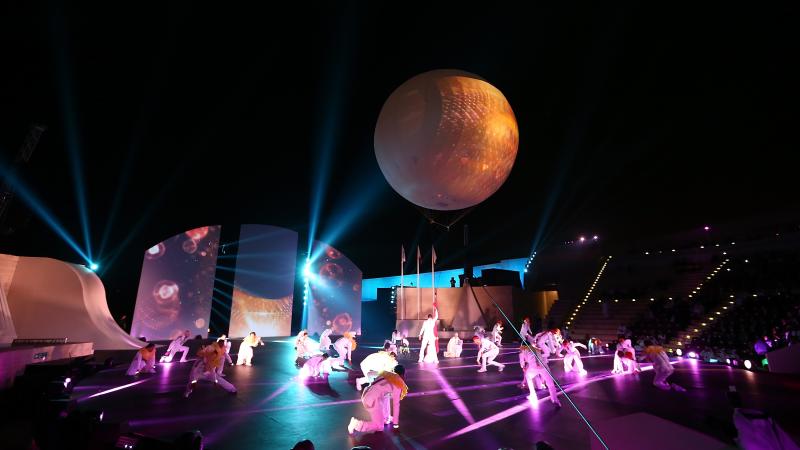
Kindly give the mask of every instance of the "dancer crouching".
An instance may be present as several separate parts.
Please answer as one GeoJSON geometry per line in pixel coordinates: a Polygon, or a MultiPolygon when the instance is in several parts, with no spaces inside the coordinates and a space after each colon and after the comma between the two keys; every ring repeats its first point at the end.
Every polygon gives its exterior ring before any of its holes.
{"type": "Polygon", "coordinates": [[[503,371],[505,365],[494,361],[499,353],[499,347],[488,337],[475,336],[472,341],[479,346],[479,349],[477,357],[477,362],[482,366],[477,372],[487,372],[486,364],[498,367],[498,371],[503,371]]]}
{"type": "Polygon", "coordinates": [[[391,419],[395,429],[399,429],[400,401],[406,396],[408,388],[403,379],[405,371],[403,365],[397,365],[392,372],[382,372],[375,381],[366,388],[362,395],[362,403],[370,415],[370,421],[363,421],[352,417],[348,426],[348,432],[352,435],[355,431],[364,432],[370,432],[383,431],[385,423],[391,419]],[[388,405],[392,407],[392,413],[390,417],[388,405]]]}
{"type": "Polygon", "coordinates": [[[241,365],[252,366],[251,362],[253,355],[253,348],[264,344],[262,340],[257,336],[255,332],[251,332],[248,336],[244,338],[240,345],[237,360],[237,365],[241,365]]]}
{"type": "Polygon", "coordinates": [[[149,343],[144,347],[137,351],[126,373],[130,376],[136,375],[142,372],[147,373],[155,373],[155,355],[156,353],[155,344],[149,343]]]}
{"type": "Polygon", "coordinates": [[[654,378],[653,385],[661,389],[666,390],[673,389],[680,392],[686,392],[684,388],[674,383],[667,382],[667,378],[672,375],[674,369],[670,363],[669,358],[664,350],[662,346],[654,345],[649,341],[645,341],[645,347],[644,351],[645,357],[653,363],[654,378]]]}
{"type": "Polygon", "coordinates": [[[360,392],[363,384],[371,382],[377,376],[382,372],[388,372],[393,370],[397,366],[396,353],[389,351],[390,344],[385,342],[383,350],[371,354],[364,358],[360,364],[363,376],[356,379],[356,387],[360,392]]]}
{"type": "Polygon", "coordinates": [[[572,342],[569,340],[564,340],[562,346],[563,350],[565,350],[564,363],[564,372],[566,373],[570,372],[574,368],[580,375],[584,376],[588,373],[584,368],[581,360],[580,353],[577,347],[582,347],[586,350],[586,346],[577,342],[572,342]]]}
{"type": "Polygon", "coordinates": [[[519,359],[523,372],[525,382],[529,390],[529,398],[538,400],[535,391],[534,382],[534,378],[539,377],[543,379],[549,391],[550,397],[550,401],[555,405],[559,407],[561,406],[560,402],[557,397],[557,393],[554,382],[552,378],[545,367],[547,361],[542,358],[543,352],[536,347],[530,347],[523,345],[520,349],[519,359]],[[539,360],[534,353],[535,351],[539,356],[539,360]],[[542,363],[539,362],[540,358],[542,363]]]}
{"type": "Polygon", "coordinates": [[[212,382],[230,393],[237,393],[236,388],[229,382],[223,378],[218,377],[218,368],[224,363],[225,355],[224,345],[218,341],[202,348],[198,353],[198,358],[192,368],[184,396],[188,398],[193,391],[197,382],[203,380],[212,382]]]}
{"type": "Polygon", "coordinates": [[[314,356],[306,360],[301,370],[301,376],[308,378],[316,378],[321,377],[326,380],[331,371],[331,367],[328,353],[322,353],[322,354],[314,356]]]}
{"type": "Polygon", "coordinates": [[[345,358],[351,366],[352,364],[352,352],[357,346],[356,342],[351,332],[345,332],[342,338],[340,338],[335,342],[333,346],[338,355],[331,359],[331,366],[336,369],[342,370],[346,370],[343,364],[345,358]]]}

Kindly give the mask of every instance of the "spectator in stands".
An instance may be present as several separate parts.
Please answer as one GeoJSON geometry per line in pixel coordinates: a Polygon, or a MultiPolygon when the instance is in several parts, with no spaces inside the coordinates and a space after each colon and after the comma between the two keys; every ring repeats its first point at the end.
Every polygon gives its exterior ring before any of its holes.
{"type": "Polygon", "coordinates": [[[451,288],[454,288],[456,284],[456,281],[454,277],[451,277],[450,282],[451,288]]]}

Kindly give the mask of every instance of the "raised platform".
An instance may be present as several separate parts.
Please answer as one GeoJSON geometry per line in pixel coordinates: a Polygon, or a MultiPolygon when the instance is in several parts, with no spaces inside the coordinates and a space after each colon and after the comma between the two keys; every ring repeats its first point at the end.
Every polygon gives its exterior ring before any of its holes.
{"type": "MultiPolygon", "coordinates": [[[[201,383],[189,399],[182,397],[191,363],[158,364],[156,375],[125,377],[123,365],[82,380],[73,393],[80,407],[104,410],[106,421],[128,421],[133,431],[170,440],[187,430],[200,429],[207,447],[217,450],[261,448],[288,449],[302,439],[311,439],[319,449],[348,449],[356,445],[368,445],[375,449],[497,449],[503,447],[528,450],[538,440],[546,440],[557,450],[591,448],[594,436],[561,395],[562,408],[553,407],[539,390],[539,401],[530,402],[519,386],[522,377],[515,344],[506,345],[497,360],[508,365],[502,373],[491,367],[487,373],[476,373],[475,346],[468,342],[460,359],[442,359],[438,366],[416,364],[417,349],[405,363],[410,394],[402,403],[399,431],[350,436],[346,428],[351,416],[367,418],[354,382],[361,371],[335,372],[327,383],[306,383],[296,380],[292,338],[275,339],[256,349],[252,367],[225,367],[226,378],[240,390],[235,397],[208,383],[201,383]]],[[[588,420],[598,423],[644,412],[703,434],[712,439],[733,447],[732,425],[733,410],[726,395],[730,385],[736,386],[745,407],[764,409],[796,440],[800,438],[800,423],[794,419],[800,388],[795,377],[704,364],[694,360],[677,360],[672,380],[686,388],[688,392],[662,391],[652,386],[653,374],[649,370],[637,375],[611,375],[611,356],[583,357],[589,375],[564,374],[562,360],[551,360],[550,368],[588,420]]],[[[381,344],[360,343],[352,358],[355,366],[381,344]]],[[[651,431],[649,436],[669,443],[672,436],[651,431]]]]}
{"type": "Polygon", "coordinates": [[[93,355],[93,343],[89,342],[74,342],[76,343],[56,344],[22,345],[6,346],[0,347],[0,389],[5,389],[11,387],[16,376],[22,375],[27,365],[45,362],[93,355]]]}

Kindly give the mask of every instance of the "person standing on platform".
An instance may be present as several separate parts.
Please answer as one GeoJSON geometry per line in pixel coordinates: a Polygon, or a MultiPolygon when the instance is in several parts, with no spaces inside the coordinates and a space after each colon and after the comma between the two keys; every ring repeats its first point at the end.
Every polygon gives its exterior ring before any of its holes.
{"type": "Polygon", "coordinates": [[[487,372],[487,364],[498,367],[498,371],[502,372],[505,366],[505,365],[494,361],[499,353],[499,347],[493,343],[491,339],[487,337],[480,338],[482,337],[475,336],[472,341],[479,346],[479,349],[477,357],[477,361],[481,366],[478,372],[487,372]]]}
{"type": "Polygon", "coordinates": [[[434,303],[434,314],[428,314],[426,321],[424,322],[420,331],[419,338],[421,345],[420,347],[419,362],[422,363],[424,359],[427,362],[434,362],[438,363],[438,357],[436,352],[435,339],[436,341],[435,330],[437,322],[439,317],[438,313],[438,309],[434,303]]]}
{"type": "Polygon", "coordinates": [[[155,357],[156,351],[155,344],[149,342],[147,345],[136,352],[127,372],[127,375],[132,376],[137,375],[142,372],[147,373],[155,373],[155,357]]]}
{"type": "Polygon", "coordinates": [[[532,347],[533,351],[527,346],[521,346],[519,355],[520,365],[523,370],[524,378],[526,384],[529,390],[529,398],[538,401],[535,391],[534,382],[534,378],[540,377],[549,390],[550,400],[553,404],[559,407],[561,406],[560,402],[557,397],[557,391],[553,380],[546,368],[546,359],[542,358],[542,350],[536,347],[532,347]],[[537,352],[539,359],[537,359],[533,352],[537,352]]]}
{"type": "Polygon", "coordinates": [[[161,356],[160,362],[165,363],[173,362],[172,361],[175,355],[179,352],[183,352],[180,362],[187,362],[186,357],[190,348],[184,345],[190,336],[190,330],[184,330],[178,337],[171,342],[165,355],[161,356]]]}
{"type": "Polygon", "coordinates": [[[364,432],[370,432],[383,431],[385,423],[392,420],[394,429],[399,429],[400,402],[407,394],[408,388],[403,379],[405,371],[403,365],[397,365],[392,372],[382,372],[375,381],[366,388],[362,394],[362,403],[370,416],[370,421],[363,421],[352,417],[348,426],[348,432],[352,435],[355,431],[364,432]],[[392,407],[391,416],[389,415],[388,406],[392,407]]]}
{"type": "Polygon", "coordinates": [[[188,398],[196,386],[197,382],[203,380],[212,382],[221,387],[228,392],[234,394],[238,391],[232,384],[223,378],[218,377],[218,368],[224,363],[225,355],[224,345],[218,341],[202,348],[198,353],[198,358],[191,370],[190,375],[190,380],[183,395],[188,398]]]}
{"type": "Polygon", "coordinates": [[[239,348],[237,361],[237,365],[241,365],[252,366],[251,362],[253,355],[253,349],[259,345],[263,346],[264,344],[262,340],[257,336],[255,332],[251,332],[248,336],[244,338],[239,348]]]}
{"type": "Polygon", "coordinates": [[[338,355],[331,359],[331,367],[338,369],[343,370],[347,369],[343,365],[345,358],[351,366],[352,364],[352,352],[357,346],[356,342],[351,332],[345,332],[343,337],[339,338],[333,345],[334,348],[338,355]]]}

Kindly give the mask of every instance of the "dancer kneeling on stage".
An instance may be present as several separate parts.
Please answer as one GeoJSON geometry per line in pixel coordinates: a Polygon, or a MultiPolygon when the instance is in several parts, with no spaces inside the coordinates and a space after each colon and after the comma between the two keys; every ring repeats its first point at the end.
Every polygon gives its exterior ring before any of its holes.
{"type": "Polygon", "coordinates": [[[237,393],[236,388],[229,382],[223,378],[218,377],[218,369],[223,363],[225,359],[224,343],[215,342],[202,348],[198,353],[198,358],[192,368],[184,396],[188,398],[193,391],[198,381],[203,380],[212,382],[221,387],[229,393],[237,393]]]}
{"type": "Polygon", "coordinates": [[[340,338],[335,342],[333,346],[338,355],[331,359],[331,366],[336,369],[342,370],[346,370],[343,363],[345,359],[352,365],[352,352],[357,346],[356,342],[351,332],[345,332],[342,338],[340,338]]]}
{"type": "Polygon", "coordinates": [[[356,387],[360,392],[363,384],[371,382],[377,376],[382,372],[389,372],[397,366],[396,353],[388,351],[390,346],[387,342],[384,346],[384,350],[373,353],[364,358],[360,364],[363,376],[356,379],[356,387]]]}
{"type": "Polygon", "coordinates": [[[445,357],[450,358],[459,358],[462,351],[463,346],[463,342],[456,333],[448,342],[447,349],[444,354],[445,357]]]}
{"type": "Polygon", "coordinates": [[[543,357],[543,352],[536,347],[530,347],[523,345],[520,349],[519,359],[523,372],[525,382],[529,390],[529,399],[538,399],[535,392],[534,382],[534,378],[539,377],[543,379],[549,391],[550,397],[550,401],[555,405],[560,407],[561,405],[557,397],[557,393],[554,382],[552,378],[545,367],[546,361],[543,357]],[[539,356],[538,360],[534,352],[539,356]]]}
{"type": "Polygon", "coordinates": [[[171,362],[176,354],[179,352],[183,352],[180,362],[187,362],[186,357],[190,348],[184,345],[190,336],[190,330],[184,330],[184,332],[171,342],[166,353],[161,357],[160,362],[171,362]]]}
{"type": "Polygon", "coordinates": [[[505,365],[494,361],[499,353],[499,349],[489,337],[485,337],[475,336],[472,341],[479,346],[479,349],[477,357],[477,362],[482,366],[477,372],[487,372],[486,364],[497,366],[499,371],[503,371],[505,365]]]}
{"type": "Polygon", "coordinates": [[[331,371],[331,367],[328,353],[323,353],[319,355],[316,355],[306,360],[301,370],[302,376],[307,378],[314,377],[312,378],[322,377],[326,380],[331,371]]]}
{"type": "Polygon", "coordinates": [[[127,372],[127,375],[133,376],[142,372],[147,373],[155,373],[155,357],[156,353],[155,344],[149,343],[144,347],[137,351],[132,362],[131,363],[127,372]]]}
{"type": "Polygon", "coordinates": [[[243,365],[251,366],[251,362],[253,355],[253,348],[264,344],[262,340],[257,336],[255,332],[251,332],[248,336],[244,338],[239,348],[237,360],[237,365],[243,365]]]}
{"type": "Polygon", "coordinates": [[[564,362],[564,372],[567,373],[575,369],[579,374],[583,376],[587,375],[587,372],[584,368],[581,360],[580,353],[577,347],[582,347],[586,350],[586,346],[577,342],[572,342],[569,340],[564,340],[562,347],[565,351],[564,362]]]}
{"type": "Polygon", "coordinates": [[[364,432],[370,432],[383,431],[385,422],[392,421],[395,429],[399,429],[400,401],[406,396],[408,388],[403,379],[405,368],[401,365],[397,365],[392,372],[382,372],[376,380],[365,389],[362,395],[362,403],[370,415],[370,421],[363,421],[352,417],[347,431],[352,435],[355,431],[364,432]],[[391,416],[389,409],[390,405],[392,409],[391,416]]]}
{"type": "Polygon", "coordinates": [[[632,345],[630,339],[626,339],[623,337],[618,338],[618,344],[615,353],[612,374],[627,373],[632,373],[639,370],[638,364],[635,358],[635,350],[632,345]]]}

